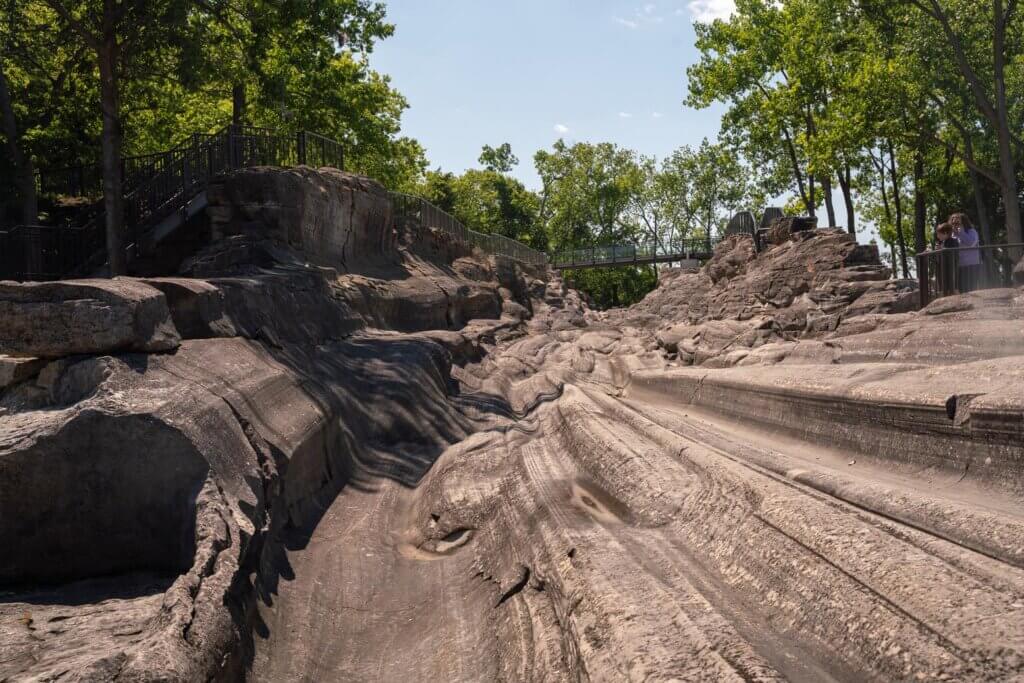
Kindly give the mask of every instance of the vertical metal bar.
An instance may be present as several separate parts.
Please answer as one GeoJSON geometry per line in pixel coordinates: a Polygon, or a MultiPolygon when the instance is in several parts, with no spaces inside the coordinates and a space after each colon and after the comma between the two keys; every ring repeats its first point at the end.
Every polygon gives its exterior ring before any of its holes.
{"type": "Polygon", "coordinates": [[[930,302],[929,291],[928,266],[927,261],[929,257],[925,254],[917,254],[918,266],[919,296],[920,303],[920,307],[923,308],[930,302]]]}

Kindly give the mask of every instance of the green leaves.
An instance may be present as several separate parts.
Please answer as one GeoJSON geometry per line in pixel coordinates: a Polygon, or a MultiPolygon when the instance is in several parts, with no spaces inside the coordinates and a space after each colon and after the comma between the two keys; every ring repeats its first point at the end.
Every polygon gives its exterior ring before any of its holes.
{"type": "Polygon", "coordinates": [[[547,249],[547,236],[538,220],[539,198],[520,182],[506,174],[518,162],[506,143],[495,149],[485,145],[480,160],[486,169],[472,169],[459,176],[439,170],[427,172],[422,184],[414,191],[477,231],[502,235],[522,242],[538,250],[547,249]]]}

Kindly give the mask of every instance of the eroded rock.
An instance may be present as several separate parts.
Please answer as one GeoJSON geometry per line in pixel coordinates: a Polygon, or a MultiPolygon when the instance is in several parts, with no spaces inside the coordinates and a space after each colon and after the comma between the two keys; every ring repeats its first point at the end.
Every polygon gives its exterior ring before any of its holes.
{"type": "Polygon", "coordinates": [[[0,354],[54,358],[74,354],[120,351],[170,351],[178,346],[181,338],[172,321],[165,296],[158,290],[140,281],[121,278],[114,280],[87,280],[35,283],[0,282],[0,354]]]}

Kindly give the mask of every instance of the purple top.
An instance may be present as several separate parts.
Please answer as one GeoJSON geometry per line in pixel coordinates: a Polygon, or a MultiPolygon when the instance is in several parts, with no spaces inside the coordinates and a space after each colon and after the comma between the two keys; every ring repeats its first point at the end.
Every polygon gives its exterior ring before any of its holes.
{"type": "Polygon", "coordinates": [[[977,232],[974,228],[965,228],[959,233],[958,238],[961,249],[959,253],[959,266],[969,266],[980,265],[980,250],[965,247],[976,247],[979,242],[979,236],[977,232]]]}

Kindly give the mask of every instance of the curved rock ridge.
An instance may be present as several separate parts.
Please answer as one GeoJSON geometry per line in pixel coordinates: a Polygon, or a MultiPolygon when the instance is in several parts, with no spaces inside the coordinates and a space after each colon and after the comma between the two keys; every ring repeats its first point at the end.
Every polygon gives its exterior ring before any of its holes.
{"type": "Polygon", "coordinates": [[[943,299],[917,312],[912,284],[889,279],[875,252],[835,230],[798,233],[758,255],[743,239],[728,239],[701,272],[664,271],[660,287],[632,310],[594,312],[555,275],[472,252],[437,230],[384,222],[386,195],[371,181],[330,171],[257,169],[227,180],[212,204],[220,236],[167,277],[69,283],[58,298],[33,285],[3,285],[4,316],[21,317],[45,303],[58,340],[87,339],[87,347],[59,347],[21,338],[0,369],[0,546],[10,550],[0,569],[0,680],[619,681],[1015,680],[1024,678],[1024,446],[1021,291],[1001,290],[943,299]],[[130,316],[141,291],[175,343],[149,347],[145,331],[103,336],[76,312],[88,296],[130,316]]]}

